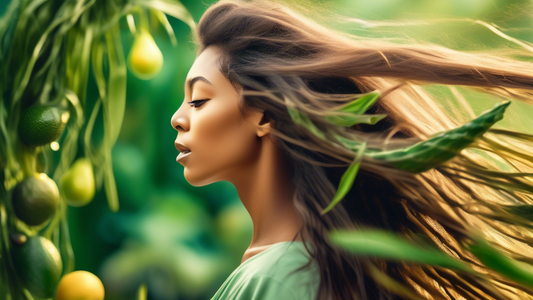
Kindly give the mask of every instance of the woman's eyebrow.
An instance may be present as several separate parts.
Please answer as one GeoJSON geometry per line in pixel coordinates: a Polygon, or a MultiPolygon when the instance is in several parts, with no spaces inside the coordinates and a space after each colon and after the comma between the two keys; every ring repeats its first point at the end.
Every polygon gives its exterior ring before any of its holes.
{"type": "Polygon", "coordinates": [[[194,84],[198,81],[203,81],[211,85],[213,85],[209,80],[202,76],[197,76],[195,77],[186,81],[186,85],[188,86],[189,90],[191,90],[194,84]]]}

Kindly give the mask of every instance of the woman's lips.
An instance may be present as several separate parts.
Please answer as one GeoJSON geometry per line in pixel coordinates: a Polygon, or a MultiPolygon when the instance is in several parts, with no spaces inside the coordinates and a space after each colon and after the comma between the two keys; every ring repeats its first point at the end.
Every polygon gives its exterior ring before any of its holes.
{"type": "Polygon", "coordinates": [[[192,152],[188,151],[190,152],[180,152],[176,159],[177,163],[178,162],[182,159],[189,156],[192,152]]]}

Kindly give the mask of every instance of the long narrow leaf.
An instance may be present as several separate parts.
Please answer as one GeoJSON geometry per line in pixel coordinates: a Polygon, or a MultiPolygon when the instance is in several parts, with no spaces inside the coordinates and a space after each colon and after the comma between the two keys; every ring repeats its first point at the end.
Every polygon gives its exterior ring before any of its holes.
{"type": "Polygon", "coordinates": [[[173,17],[182,21],[188,25],[193,30],[195,30],[196,26],[195,22],[190,13],[181,2],[176,1],[154,0],[136,0],[132,3],[164,12],[166,14],[173,16],[173,17]]]}
{"type": "Polygon", "coordinates": [[[323,118],[326,120],[336,125],[341,126],[348,127],[352,126],[356,124],[368,124],[373,125],[375,124],[387,116],[386,114],[377,114],[373,115],[369,114],[364,114],[360,115],[340,116],[330,116],[323,118]]]}
{"type": "Polygon", "coordinates": [[[449,256],[440,250],[432,248],[424,249],[416,246],[406,240],[386,231],[374,229],[360,229],[356,231],[346,231],[334,230],[329,233],[329,237],[333,243],[355,254],[380,257],[386,259],[433,265],[447,268],[451,268],[472,273],[474,272],[468,264],[449,256]]]}
{"type": "Polygon", "coordinates": [[[454,157],[461,151],[481,136],[495,123],[503,118],[504,111],[509,106],[510,102],[509,100],[498,105],[477,118],[462,126],[446,132],[443,132],[433,136],[427,140],[405,148],[386,151],[367,152],[366,155],[374,159],[384,161],[394,166],[399,169],[414,173],[418,173],[426,171],[439,165],[454,157]]]}
{"type": "Polygon", "coordinates": [[[126,101],[126,85],[127,73],[125,60],[118,27],[118,23],[112,30],[113,31],[106,34],[106,39],[108,48],[109,72],[107,95],[104,102],[104,120],[106,128],[109,146],[113,146],[118,138],[123,121],[126,101]]]}
{"type": "Polygon", "coordinates": [[[156,10],[151,10],[157,17],[158,19],[164,27],[170,39],[173,46],[176,47],[178,43],[174,32],[173,29],[166,16],[163,12],[156,10]]]}
{"type": "Polygon", "coordinates": [[[339,202],[344,198],[344,196],[348,193],[352,186],[359,169],[362,159],[364,150],[366,149],[366,142],[364,142],[358,151],[354,160],[342,176],[340,180],[339,186],[335,195],[333,199],[329,205],[321,213],[322,216],[329,211],[339,202]]]}
{"type": "Polygon", "coordinates": [[[516,282],[533,287],[533,273],[527,270],[517,261],[500,252],[488,243],[485,239],[478,236],[474,239],[474,243],[468,246],[469,249],[484,265],[493,270],[516,282]]]}
{"type": "Polygon", "coordinates": [[[373,91],[373,92],[366,94],[366,95],[356,99],[337,111],[347,112],[355,114],[360,115],[366,112],[378,99],[380,94],[379,91],[373,91]]]}
{"type": "Polygon", "coordinates": [[[411,290],[407,287],[398,282],[380,270],[372,264],[368,264],[369,272],[373,279],[387,289],[400,296],[406,299],[417,300],[425,300],[415,292],[411,290]]]}

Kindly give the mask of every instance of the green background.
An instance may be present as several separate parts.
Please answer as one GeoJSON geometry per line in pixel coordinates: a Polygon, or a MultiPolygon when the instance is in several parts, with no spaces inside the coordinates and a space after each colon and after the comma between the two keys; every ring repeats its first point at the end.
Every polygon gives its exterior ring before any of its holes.
{"type": "MultiPolygon", "coordinates": [[[[113,162],[120,202],[120,210],[116,214],[109,210],[103,190],[98,191],[95,198],[89,205],[79,208],[69,207],[68,215],[77,270],[86,270],[94,273],[102,279],[106,289],[106,299],[132,299],[140,283],[147,282],[149,299],[209,299],[233,269],[238,266],[252,235],[251,220],[241,203],[233,186],[225,181],[202,187],[192,187],[183,178],[183,167],[174,160],[178,153],[173,144],[177,134],[170,124],[171,117],[183,100],[183,86],[187,73],[195,59],[195,48],[190,38],[190,28],[179,20],[168,17],[178,40],[177,47],[172,46],[165,31],[160,26],[151,31],[164,56],[164,65],[159,75],[148,81],[140,80],[128,72],[126,113],[119,139],[113,150],[113,162]]],[[[506,34],[529,42],[533,40],[532,32],[531,1],[479,0],[345,0],[341,1],[313,1],[330,12],[372,22],[383,20],[398,20],[413,22],[413,26],[390,26],[373,29],[356,23],[338,23],[326,25],[360,35],[376,37],[408,37],[418,41],[429,41],[460,50],[485,50],[502,46],[517,47],[483,27],[465,20],[476,19],[502,26],[506,34]],[[420,25],[417,21],[443,19],[420,25]]],[[[499,125],[533,133],[533,107],[514,101],[499,125]]],[[[498,99],[479,93],[469,92],[466,97],[477,114],[492,107],[498,99]]],[[[197,23],[202,14],[213,1],[187,1],[182,1],[197,23]]],[[[126,56],[134,40],[123,18],[121,24],[126,56]]],[[[441,87],[435,86],[430,89],[441,99],[444,107],[449,107],[450,93],[441,87]]],[[[87,101],[94,101],[98,96],[95,82],[90,78],[87,101]]],[[[0,0],[0,12],[4,11],[9,1],[0,0]]]]}

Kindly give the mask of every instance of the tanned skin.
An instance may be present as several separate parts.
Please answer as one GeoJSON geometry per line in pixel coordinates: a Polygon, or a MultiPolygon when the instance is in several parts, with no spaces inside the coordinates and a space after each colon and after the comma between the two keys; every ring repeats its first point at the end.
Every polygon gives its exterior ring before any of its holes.
{"type": "Polygon", "coordinates": [[[303,224],[292,201],[294,188],[291,184],[291,174],[278,146],[273,143],[270,132],[271,124],[262,111],[251,112],[246,118],[242,118],[238,105],[242,89],[236,90],[225,76],[220,72],[218,62],[221,56],[220,48],[209,46],[198,56],[189,71],[185,84],[185,97],[182,104],[172,117],[171,124],[178,132],[176,141],[190,149],[191,153],[179,161],[184,167],[184,176],[188,183],[197,187],[220,181],[229,181],[235,186],[240,199],[250,215],[253,223],[253,234],[251,242],[244,254],[241,263],[275,243],[294,240],[302,240],[298,232],[303,224]],[[208,99],[195,107],[187,102],[208,99]],[[191,89],[188,81],[199,76],[204,78],[194,82],[191,89]]]}

